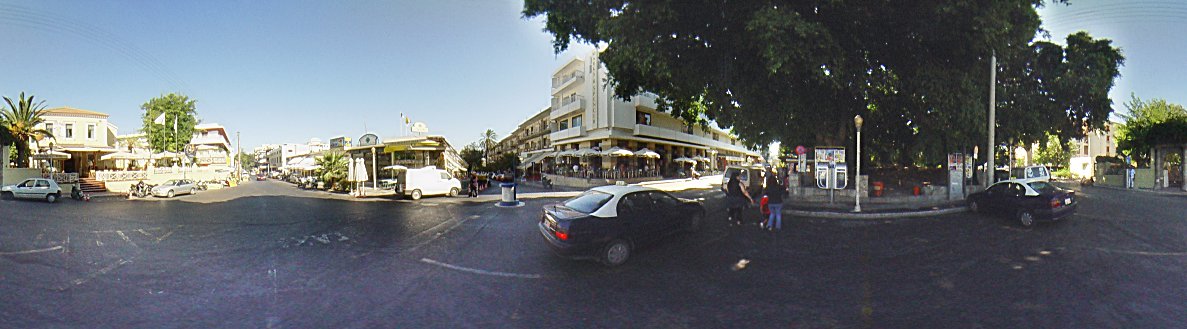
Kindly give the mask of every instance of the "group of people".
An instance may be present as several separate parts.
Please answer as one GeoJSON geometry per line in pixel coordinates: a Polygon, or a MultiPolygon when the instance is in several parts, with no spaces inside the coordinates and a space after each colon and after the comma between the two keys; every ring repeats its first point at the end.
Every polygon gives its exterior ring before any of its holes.
{"type": "MultiPolygon", "coordinates": [[[[787,189],[785,182],[781,179],[776,171],[772,168],[765,175],[766,180],[761,195],[766,198],[765,210],[766,218],[761,219],[759,225],[763,228],[769,230],[780,230],[782,225],[782,207],[787,189]]],[[[743,210],[749,206],[756,203],[755,199],[750,194],[747,187],[742,185],[740,178],[741,171],[734,171],[730,174],[726,189],[728,220],[737,225],[743,225],[743,210]]]]}

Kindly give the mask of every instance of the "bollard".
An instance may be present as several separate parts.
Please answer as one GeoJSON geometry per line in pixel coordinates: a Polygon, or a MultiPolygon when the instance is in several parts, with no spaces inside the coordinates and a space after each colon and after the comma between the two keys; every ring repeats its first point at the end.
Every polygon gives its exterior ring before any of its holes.
{"type": "Polygon", "coordinates": [[[516,199],[516,185],[518,184],[511,182],[513,183],[501,183],[500,186],[502,189],[502,198],[498,205],[504,207],[514,207],[522,204],[516,199]]]}

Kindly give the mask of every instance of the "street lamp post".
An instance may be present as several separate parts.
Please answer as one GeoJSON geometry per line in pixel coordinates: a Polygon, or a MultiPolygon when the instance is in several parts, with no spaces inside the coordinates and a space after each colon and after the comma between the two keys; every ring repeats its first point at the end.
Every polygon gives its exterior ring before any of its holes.
{"type": "Polygon", "coordinates": [[[861,190],[860,177],[861,179],[861,128],[863,123],[863,119],[860,115],[856,115],[854,119],[856,130],[856,140],[857,152],[855,160],[856,164],[855,187],[855,205],[854,212],[861,212],[860,200],[861,190]]]}

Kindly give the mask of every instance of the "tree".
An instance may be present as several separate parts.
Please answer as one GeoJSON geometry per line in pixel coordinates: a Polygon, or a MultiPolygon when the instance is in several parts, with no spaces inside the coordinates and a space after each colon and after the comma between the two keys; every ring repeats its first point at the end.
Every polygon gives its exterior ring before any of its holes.
{"type": "Polygon", "coordinates": [[[483,164],[484,153],[479,149],[482,148],[475,143],[464,147],[460,153],[461,158],[467,163],[467,169],[472,172],[476,170],[480,170],[484,167],[483,164]]]}
{"type": "Polygon", "coordinates": [[[160,151],[181,152],[190,141],[198,121],[196,117],[197,113],[195,108],[196,100],[191,99],[186,96],[172,93],[151,99],[140,107],[145,112],[142,118],[143,126],[142,130],[146,135],[150,145],[154,151],[160,151]],[[163,120],[156,120],[164,113],[163,120]]]}
{"type": "Polygon", "coordinates": [[[1056,59],[1049,44],[1031,42],[1041,30],[1036,7],[1044,4],[1042,0],[956,1],[913,2],[901,6],[874,1],[764,1],[742,2],[719,0],[635,2],[620,0],[567,1],[525,0],[524,17],[546,16],[545,29],[554,36],[554,51],[561,52],[575,40],[605,47],[598,57],[607,67],[616,96],[626,99],[645,91],[659,95],[658,107],[690,123],[713,119],[752,145],[779,141],[786,145],[853,145],[853,116],[862,114],[871,157],[883,163],[942,163],[945,153],[969,149],[985,140],[988,71],[991,53],[1001,59],[1003,78],[1015,78],[1017,87],[998,86],[1011,97],[998,97],[1003,106],[1022,99],[1035,103],[1044,97],[1055,99],[1029,116],[1020,105],[1011,108],[1019,115],[997,115],[1002,126],[1015,130],[1008,137],[1019,140],[1044,135],[1048,130],[1037,118],[1059,119],[1055,124],[1061,137],[1084,133],[1067,127],[1100,123],[1109,113],[1107,94],[1121,57],[1108,41],[1076,36],[1055,61],[1028,66],[1031,62],[1056,59]],[[1040,73],[1053,73],[1053,79],[1030,83],[1040,73]]]}
{"type": "Polygon", "coordinates": [[[1173,144],[1178,143],[1187,144],[1187,110],[1182,105],[1170,103],[1163,99],[1153,99],[1149,101],[1144,101],[1135,95],[1131,95],[1131,100],[1125,104],[1129,113],[1120,115],[1126,121],[1119,127],[1118,138],[1118,150],[1122,153],[1129,155],[1143,163],[1148,163],[1151,149],[1159,144],[1173,144]]]}
{"type": "Polygon", "coordinates": [[[16,103],[7,96],[2,97],[7,105],[0,113],[0,123],[8,133],[1,137],[14,143],[17,153],[16,166],[21,168],[28,167],[28,160],[32,153],[28,141],[33,140],[39,141],[45,138],[54,138],[51,132],[36,126],[44,123],[45,106],[43,101],[37,103],[32,95],[26,97],[24,92],[21,92],[16,103]]]}
{"type": "Polygon", "coordinates": [[[511,170],[516,169],[519,164],[520,164],[520,160],[517,154],[513,152],[505,152],[507,153],[500,154],[495,161],[491,164],[489,169],[493,171],[506,170],[511,170]]]}
{"type": "Polygon", "coordinates": [[[346,185],[340,183],[345,181],[349,170],[348,166],[350,161],[343,152],[334,151],[328,152],[315,159],[316,163],[320,168],[316,171],[319,176],[325,183],[328,188],[336,190],[344,189],[346,185]]]}
{"type": "Polygon", "coordinates": [[[1060,137],[1055,135],[1049,135],[1044,143],[1041,143],[1039,149],[1035,155],[1037,164],[1038,163],[1059,167],[1066,167],[1070,164],[1070,160],[1073,154],[1074,144],[1070,141],[1061,141],[1060,137]]]}
{"type": "Polygon", "coordinates": [[[484,160],[483,165],[489,165],[493,161],[491,152],[498,142],[497,134],[491,129],[487,129],[481,136],[480,143],[482,148],[483,160],[484,160]]]}
{"type": "Polygon", "coordinates": [[[252,154],[249,154],[240,152],[236,156],[236,161],[240,164],[240,168],[245,171],[248,171],[252,168],[254,168],[258,165],[256,157],[252,154]]]}

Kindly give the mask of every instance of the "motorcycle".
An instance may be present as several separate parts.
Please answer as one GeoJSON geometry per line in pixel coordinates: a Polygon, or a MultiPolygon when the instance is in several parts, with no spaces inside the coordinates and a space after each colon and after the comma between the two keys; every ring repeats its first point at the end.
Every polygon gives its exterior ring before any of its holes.
{"type": "Polygon", "coordinates": [[[208,186],[206,185],[208,184],[207,181],[197,181],[196,184],[197,189],[203,191],[207,190],[208,186]]]}

